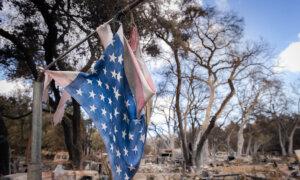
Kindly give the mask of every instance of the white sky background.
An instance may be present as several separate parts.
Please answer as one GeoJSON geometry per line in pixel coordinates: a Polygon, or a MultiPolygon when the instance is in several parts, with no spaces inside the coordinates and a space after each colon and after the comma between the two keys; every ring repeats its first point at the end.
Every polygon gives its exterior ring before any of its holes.
{"type": "Polygon", "coordinates": [[[290,43],[278,56],[277,61],[278,68],[275,70],[284,71],[289,71],[294,73],[299,72],[300,72],[300,32],[298,35],[298,41],[290,43]]]}
{"type": "MultiPolygon", "coordinates": [[[[278,68],[276,68],[276,70],[295,73],[300,72],[300,32],[298,35],[298,41],[292,42],[290,43],[288,47],[281,52],[280,52],[275,61],[277,62],[278,68]]],[[[20,82],[16,81],[17,82],[9,82],[3,79],[2,78],[0,86],[1,87],[0,91],[0,95],[4,93],[9,92],[13,89],[17,88],[18,89],[22,89],[22,86],[20,86],[20,82]]],[[[230,9],[229,5],[228,0],[215,0],[216,7],[220,10],[222,11],[226,11],[230,9]]],[[[2,16],[4,12],[5,12],[7,16],[7,11],[9,11],[8,15],[10,17],[14,17],[16,13],[16,12],[7,10],[11,8],[7,6],[4,6],[4,10],[0,15],[2,16]]],[[[14,19],[10,22],[5,21],[1,24],[7,27],[8,23],[12,23],[17,20],[18,22],[18,18],[12,18],[14,19]]],[[[156,62],[155,65],[153,63],[151,70],[157,69],[160,65],[161,66],[160,62],[156,62]]],[[[170,9],[177,9],[176,5],[172,6],[168,8],[170,9]]],[[[197,1],[201,4],[203,4],[203,0],[201,0],[197,1]]],[[[4,5],[8,4],[4,3],[4,5]]],[[[75,41],[74,37],[73,40],[75,41]]]]}
{"type": "MultiPolygon", "coordinates": [[[[291,43],[283,50],[275,56],[277,57],[275,60],[277,66],[275,70],[279,72],[294,73],[300,74],[300,33],[296,35],[298,39],[291,43]]],[[[13,96],[19,91],[24,91],[29,89],[32,93],[31,84],[26,84],[24,80],[20,79],[13,81],[9,81],[4,79],[0,72],[0,95],[13,96]]],[[[147,63],[149,63],[149,69],[153,75],[153,79],[157,84],[160,80],[160,76],[156,74],[161,71],[164,66],[165,66],[163,58],[169,58],[170,55],[168,53],[169,49],[165,46],[160,43],[164,49],[162,54],[160,55],[160,59],[153,60],[153,58],[148,56],[144,53],[143,55],[147,63]]],[[[214,0],[217,8],[221,11],[227,11],[231,9],[227,0],[214,0]]],[[[151,119],[155,124],[165,126],[164,121],[164,116],[158,113],[154,113],[151,119]]],[[[158,99],[156,106],[168,106],[171,100],[169,97],[158,99]]],[[[69,34],[69,38],[75,43],[81,39],[86,35],[78,32],[78,34],[69,34]]],[[[74,57],[78,57],[82,49],[78,49],[69,54],[68,62],[70,62],[74,57]]],[[[170,6],[165,4],[164,8],[170,11],[174,10],[178,10],[178,7],[176,5],[170,6]]],[[[9,24],[15,21],[19,20],[14,18],[11,22],[5,21],[5,29],[9,29],[9,24]]],[[[15,16],[15,11],[9,11],[9,7],[5,7],[9,12],[9,16],[15,16]]],[[[81,61],[78,65],[80,67],[86,63],[86,59],[81,61]]],[[[201,5],[206,0],[198,0],[201,5]]],[[[84,57],[89,57],[89,51],[84,57]]],[[[0,11],[0,17],[3,16],[3,10],[2,13],[0,11]]],[[[86,113],[83,113],[84,117],[87,118],[86,113]]],[[[169,112],[164,111],[168,116],[169,112]]],[[[85,43],[82,47],[86,47],[85,43]]],[[[176,0],[171,1],[176,2],[176,0]]]]}
{"type": "MultiPolygon", "coordinates": [[[[276,59],[275,62],[276,62],[278,66],[276,70],[289,73],[300,73],[300,32],[298,35],[295,35],[299,37],[296,41],[292,42],[282,51],[278,54],[276,59]]],[[[23,90],[27,89],[29,85],[27,85],[23,82],[22,84],[22,79],[14,81],[8,81],[4,79],[0,76],[0,89],[0,94],[4,94],[8,95],[17,90],[23,90]]],[[[156,78],[155,73],[155,71],[159,71],[159,69],[163,67],[162,61],[158,61],[154,62],[152,60],[149,68],[150,70],[154,75],[154,80],[159,78],[160,77],[156,78]]],[[[229,5],[228,0],[215,0],[216,7],[220,10],[222,11],[226,11],[230,9],[229,5]]],[[[3,8],[8,10],[5,10],[10,12],[8,16],[15,16],[16,12],[12,11],[8,11],[9,7],[5,7],[3,8]]],[[[166,6],[166,8],[170,10],[171,9],[175,10],[177,9],[176,5],[172,6],[166,6]]],[[[14,19],[10,22],[4,21],[5,26],[6,26],[14,21],[18,20],[19,19],[14,19]]],[[[76,41],[76,38],[80,38],[79,37],[75,35],[71,35],[72,40],[76,41]]],[[[197,1],[201,4],[203,4],[203,0],[201,0],[197,1]]],[[[79,53],[75,51],[71,54],[73,55],[73,53],[79,53]]],[[[146,57],[146,58],[147,60],[152,58],[146,57]]],[[[4,11],[2,11],[1,16],[3,15],[4,11]]],[[[173,0],[174,3],[177,0],[173,0]]],[[[146,56],[144,53],[144,57],[146,56]]]]}
{"type": "Polygon", "coordinates": [[[18,91],[22,91],[29,90],[31,93],[32,89],[29,83],[25,83],[24,79],[19,79],[14,81],[10,81],[3,79],[4,80],[0,80],[0,95],[12,96],[16,94],[18,91]]]}

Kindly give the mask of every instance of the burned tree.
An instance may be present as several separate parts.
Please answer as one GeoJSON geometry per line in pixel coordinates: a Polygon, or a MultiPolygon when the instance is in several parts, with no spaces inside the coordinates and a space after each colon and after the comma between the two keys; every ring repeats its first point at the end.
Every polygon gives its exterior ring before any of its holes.
{"type": "Polygon", "coordinates": [[[271,86],[268,90],[268,94],[266,102],[265,110],[276,123],[278,134],[278,138],[281,149],[281,152],[283,156],[287,155],[286,147],[287,137],[287,124],[283,122],[286,120],[287,116],[283,115],[287,113],[287,107],[289,102],[286,96],[283,92],[282,90],[283,86],[282,82],[278,80],[274,80],[271,86]]]}
{"type": "Polygon", "coordinates": [[[188,50],[190,53],[190,57],[195,64],[197,64],[196,75],[196,79],[199,83],[203,83],[208,90],[209,99],[207,103],[203,122],[200,130],[197,134],[194,146],[194,157],[196,166],[199,169],[203,162],[204,155],[202,153],[208,154],[203,147],[205,144],[207,137],[210,133],[216,122],[222,115],[224,110],[236,91],[235,83],[248,77],[252,74],[260,71],[264,67],[263,63],[267,50],[264,43],[260,42],[256,43],[246,43],[242,41],[243,21],[239,18],[232,14],[221,15],[212,10],[208,12],[206,16],[200,17],[193,20],[193,27],[186,31],[191,35],[188,50]],[[215,96],[221,92],[223,95],[219,97],[215,96]]]}
{"type": "Polygon", "coordinates": [[[0,153],[0,176],[2,175],[6,175],[10,173],[9,168],[10,170],[10,165],[9,160],[10,156],[9,149],[8,136],[7,129],[3,120],[2,113],[3,113],[3,109],[4,108],[0,107],[0,148],[1,146],[0,153]]]}
{"type": "MultiPolygon", "coordinates": [[[[116,3],[109,1],[103,1],[100,3],[97,1],[86,1],[36,0],[25,1],[15,0],[8,0],[3,2],[3,11],[5,10],[6,21],[0,29],[1,42],[0,61],[1,67],[6,70],[4,72],[7,77],[13,79],[21,77],[27,80],[37,80],[39,75],[38,70],[38,66],[45,66],[49,64],[70,46],[74,44],[74,39],[80,39],[81,35],[88,34],[98,26],[114,15],[117,10],[122,8],[126,2],[116,3]],[[7,11],[10,7],[14,11],[7,11]]],[[[71,160],[76,168],[80,168],[81,156],[81,130],[82,118],[79,104],[73,98],[71,104],[67,107],[69,108],[61,124],[63,128],[64,132],[65,143],[71,160]]],[[[89,41],[81,46],[78,51],[70,54],[71,58],[66,58],[58,63],[50,69],[52,70],[75,70],[88,71],[93,63],[100,55],[99,40],[92,37],[89,41]]],[[[53,81],[50,86],[51,90],[49,101],[51,112],[56,110],[60,97],[60,92],[55,83],[53,81]]]]}
{"type": "MultiPolygon", "coordinates": [[[[231,13],[223,14],[218,12],[211,8],[203,9],[196,4],[183,3],[179,12],[165,13],[161,13],[159,6],[151,6],[150,18],[146,18],[145,23],[152,24],[148,29],[153,35],[153,40],[151,41],[151,47],[158,46],[157,44],[163,44],[165,51],[161,52],[162,56],[169,56],[164,59],[167,63],[165,72],[168,76],[169,87],[175,95],[175,100],[174,105],[183,155],[187,166],[197,165],[198,171],[203,161],[204,153],[208,154],[208,150],[207,139],[217,120],[224,115],[223,113],[236,91],[235,84],[237,81],[241,81],[250,75],[263,69],[263,60],[266,53],[266,47],[263,42],[253,43],[246,43],[242,41],[243,33],[243,20],[231,13]],[[193,131],[192,146],[193,144],[192,153],[188,151],[187,132],[193,131]],[[206,151],[202,150],[204,143],[206,151]]],[[[163,48],[158,49],[162,51],[163,48]]]]}
{"type": "Polygon", "coordinates": [[[240,123],[238,132],[237,137],[238,135],[237,150],[237,155],[239,158],[243,154],[244,140],[244,129],[246,125],[250,121],[251,117],[250,117],[254,112],[258,105],[260,100],[265,92],[266,92],[269,86],[269,82],[268,80],[264,78],[264,74],[262,73],[258,73],[260,74],[253,74],[242,84],[243,83],[238,84],[239,90],[238,88],[237,95],[238,103],[240,110],[241,117],[240,117],[239,121],[240,123]]]}

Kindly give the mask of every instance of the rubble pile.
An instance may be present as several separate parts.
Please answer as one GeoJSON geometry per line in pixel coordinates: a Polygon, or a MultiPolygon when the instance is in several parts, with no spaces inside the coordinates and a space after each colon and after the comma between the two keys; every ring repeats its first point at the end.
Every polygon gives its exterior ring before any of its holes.
{"type": "MultiPolygon", "coordinates": [[[[171,156],[161,157],[163,156],[146,156],[142,162],[139,169],[138,173],[139,178],[145,177],[149,178],[154,177],[156,180],[159,176],[168,177],[174,176],[189,179],[212,179],[225,178],[234,179],[238,178],[251,179],[283,179],[289,177],[295,178],[300,177],[299,165],[299,161],[294,157],[283,157],[267,155],[257,155],[256,157],[250,156],[243,156],[239,158],[224,152],[220,152],[210,159],[208,161],[202,168],[201,172],[196,173],[195,169],[192,168],[189,173],[182,174],[183,170],[182,168],[183,166],[181,158],[175,158],[171,156]]],[[[171,179],[177,179],[172,177],[171,179]]]]}
{"type": "Polygon", "coordinates": [[[142,164],[139,169],[139,172],[142,173],[176,173],[181,172],[182,168],[180,166],[172,164],[159,164],[149,163],[145,163],[147,164],[142,164]]]}
{"type": "Polygon", "coordinates": [[[288,177],[300,177],[299,164],[298,160],[294,157],[265,156],[261,155],[254,158],[250,156],[243,156],[245,157],[224,160],[220,160],[225,158],[223,157],[215,160],[214,162],[212,161],[207,165],[203,166],[203,172],[202,176],[211,178],[222,177],[238,177],[266,179],[275,178],[280,179],[288,177]]]}

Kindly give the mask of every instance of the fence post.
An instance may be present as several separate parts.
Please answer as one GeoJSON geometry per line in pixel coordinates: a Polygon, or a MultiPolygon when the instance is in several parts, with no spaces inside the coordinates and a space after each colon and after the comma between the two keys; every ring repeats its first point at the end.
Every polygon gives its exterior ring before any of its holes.
{"type": "Polygon", "coordinates": [[[33,109],[32,122],[32,130],[31,155],[31,160],[28,169],[27,179],[30,180],[40,180],[42,179],[41,160],[41,154],[42,134],[42,94],[43,84],[42,82],[38,80],[39,81],[34,81],[33,86],[33,104],[32,111],[33,109]]]}

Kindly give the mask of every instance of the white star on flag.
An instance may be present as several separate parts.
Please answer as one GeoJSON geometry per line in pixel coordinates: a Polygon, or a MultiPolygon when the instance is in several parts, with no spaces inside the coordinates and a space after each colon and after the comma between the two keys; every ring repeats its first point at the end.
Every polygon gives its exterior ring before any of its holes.
{"type": "Polygon", "coordinates": [[[134,119],[135,125],[142,123],[140,121],[142,120],[138,119],[134,119]]]}
{"type": "Polygon", "coordinates": [[[91,84],[92,86],[92,80],[88,79],[87,80],[87,84],[91,84]]]}
{"type": "Polygon", "coordinates": [[[118,132],[117,127],[115,125],[114,130],[115,134],[118,132]]]}
{"type": "Polygon", "coordinates": [[[104,60],[104,55],[102,53],[99,60],[101,61],[104,60]]]}
{"type": "Polygon", "coordinates": [[[118,61],[121,65],[123,61],[123,56],[121,55],[119,56],[118,57],[118,61]]]}
{"type": "Polygon", "coordinates": [[[130,133],[129,134],[129,140],[134,140],[134,135],[130,133]]]}
{"type": "Polygon", "coordinates": [[[104,123],[101,124],[103,130],[105,130],[106,132],[107,127],[108,126],[104,123]]]}
{"type": "Polygon", "coordinates": [[[100,98],[103,102],[105,98],[103,94],[100,94],[100,98]]]}
{"type": "Polygon", "coordinates": [[[96,109],[98,109],[94,106],[96,105],[92,105],[91,107],[90,105],[90,110],[91,112],[95,112],[96,109]]]}
{"type": "Polygon", "coordinates": [[[123,129],[122,134],[122,138],[125,139],[127,134],[125,129],[124,131],[123,129]]]}
{"type": "Polygon", "coordinates": [[[128,167],[130,170],[131,171],[135,170],[135,166],[134,168],[133,164],[129,164],[131,165],[128,167]]]}
{"type": "Polygon", "coordinates": [[[107,112],[106,112],[105,108],[102,108],[101,111],[102,111],[102,115],[105,116],[107,112]]]}
{"type": "Polygon", "coordinates": [[[130,106],[129,100],[126,100],[125,105],[127,108],[130,106]]]}
{"type": "Polygon", "coordinates": [[[143,131],[143,128],[141,128],[139,132],[140,133],[144,132],[143,131]]]}
{"type": "Polygon", "coordinates": [[[121,156],[121,154],[119,150],[116,150],[116,155],[119,159],[121,156]]]}
{"type": "Polygon", "coordinates": [[[105,84],[107,90],[109,90],[109,85],[107,84],[105,84]]]}
{"type": "Polygon", "coordinates": [[[120,80],[122,77],[119,71],[116,75],[116,79],[117,79],[119,83],[120,81],[120,80]]]}
{"type": "Polygon", "coordinates": [[[116,89],[116,87],[113,88],[114,94],[116,99],[118,100],[118,99],[121,95],[120,96],[119,91],[120,90],[116,89]]]}
{"type": "Polygon", "coordinates": [[[90,97],[94,99],[94,98],[96,94],[95,95],[94,91],[89,92],[90,95],[88,96],[90,97]]]}
{"type": "Polygon", "coordinates": [[[114,110],[114,115],[116,118],[119,113],[116,107],[114,110]]]}
{"type": "Polygon", "coordinates": [[[115,70],[113,70],[112,72],[111,70],[112,77],[116,79],[117,78],[117,74],[115,70]]]}
{"type": "Polygon", "coordinates": [[[128,180],[129,180],[129,178],[127,174],[125,172],[125,178],[123,179],[128,180]]]}
{"type": "Polygon", "coordinates": [[[128,156],[128,151],[126,147],[122,150],[124,151],[124,156],[128,156]]]}
{"type": "Polygon", "coordinates": [[[143,134],[142,136],[141,134],[140,141],[142,141],[144,144],[145,138],[145,134],[143,134]]]}
{"type": "Polygon", "coordinates": [[[120,167],[120,166],[117,165],[116,168],[117,170],[116,171],[118,174],[119,176],[122,171],[120,167]]]}
{"type": "Polygon", "coordinates": [[[114,147],[113,148],[113,144],[110,144],[110,150],[113,151],[114,147]]]}
{"type": "Polygon", "coordinates": [[[82,90],[79,88],[80,89],[76,90],[76,94],[82,96],[82,90]]]}
{"type": "Polygon", "coordinates": [[[134,150],[135,155],[137,153],[138,149],[136,145],[135,146],[132,150],[133,152],[134,150]]]}
{"type": "Polygon", "coordinates": [[[114,53],[111,55],[109,55],[110,59],[111,62],[115,62],[116,58],[116,55],[115,57],[114,53]]]}
{"type": "Polygon", "coordinates": [[[96,81],[98,82],[97,83],[100,88],[102,85],[102,81],[100,79],[96,81]]]}
{"type": "Polygon", "coordinates": [[[124,113],[123,115],[123,119],[126,123],[128,118],[126,113],[124,113]]]}
{"type": "Polygon", "coordinates": [[[96,70],[93,68],[91,68],[91,73],[94,74],[96,73],[96,70]]]}

